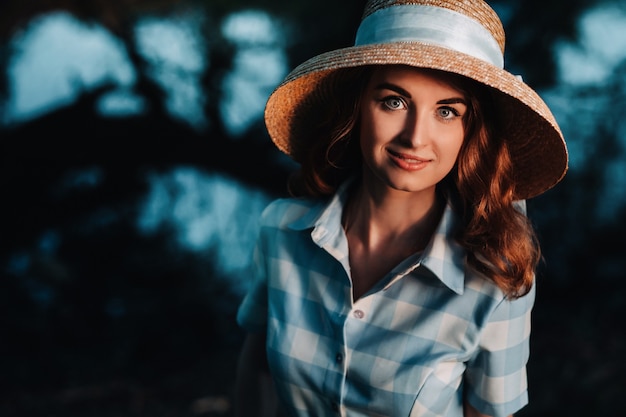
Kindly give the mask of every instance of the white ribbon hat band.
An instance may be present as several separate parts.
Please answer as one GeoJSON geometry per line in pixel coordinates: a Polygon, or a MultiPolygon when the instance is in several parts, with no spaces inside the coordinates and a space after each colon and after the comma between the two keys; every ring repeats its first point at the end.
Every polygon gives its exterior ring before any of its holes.
{"type": "Polygon", "coordinates": [[[371,44],[395,42],[422,42],[441,46],[467,54],[490,63],[500,68],[504,68],[504,59],[498,43],[487,29],[482,26],[479,22],[460,13],[444,8],[419,5],[399,5],[378,10],[364,19],[357,32],[355,46],[371,44]]]}

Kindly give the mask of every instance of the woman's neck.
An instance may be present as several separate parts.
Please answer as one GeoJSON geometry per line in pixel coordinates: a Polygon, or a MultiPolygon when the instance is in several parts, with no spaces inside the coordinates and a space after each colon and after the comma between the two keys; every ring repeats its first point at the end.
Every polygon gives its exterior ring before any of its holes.
{"type": "Polygon", "coordinates": [[[411,251],[422,250],[428,242],[438,223],[443,207],[443,202],[438,199],[434,189],[421,192],[407,192],[390,189],[375,191],[361,183],[355,189],[344,212],[344,229],[360,242],[365,250],[375,252],[385,245],[392,245],[404,251],[411,251]]]}

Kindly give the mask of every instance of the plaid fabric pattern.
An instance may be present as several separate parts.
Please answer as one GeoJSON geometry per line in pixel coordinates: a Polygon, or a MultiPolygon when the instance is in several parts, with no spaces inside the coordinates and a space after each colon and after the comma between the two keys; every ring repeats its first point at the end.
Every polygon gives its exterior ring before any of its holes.
{"type": "Polygon", "coordinates": [[[405,260],[355,303],[352,298],[347,240],[340,223],[341,214],[347,195],[345,186],[329,201],[282,199],[271,203],[263,214],[260,235],[255,253],[258,275],[238,311],[238,323],[249,331],[267,331],[267,356],[278,393],[289,416],[463,416],[462,406],[464,395],[480,412],[494,416],[507,416],[527,404],[526,365],[529,355],[530,316],[534,300],[534,289],[525,297],[509,302],[492,282],[464,268],[464,251],[451,239],[456,219],[449,206],[445,210],[437,230],[426,250],[405,260]]]}

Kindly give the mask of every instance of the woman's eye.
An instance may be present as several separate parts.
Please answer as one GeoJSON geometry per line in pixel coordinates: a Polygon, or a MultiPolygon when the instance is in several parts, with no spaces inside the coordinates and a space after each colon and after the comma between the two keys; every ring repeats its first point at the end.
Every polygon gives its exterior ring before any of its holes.
{"type": "Polygon", "coordinates": [[[388,108],[392,110],[397,110],[405,108],[404,102],[401,98],[397,97],[390,97],[383,100],[384,105],[388,108]]]}
{"type": "Polygon", "coordinates": [[[446,120],[455,118],[455,117],[459,116],[459,114],[455,109],[447,107],[442,107],[437,110],[439,117],[446,120]]]}

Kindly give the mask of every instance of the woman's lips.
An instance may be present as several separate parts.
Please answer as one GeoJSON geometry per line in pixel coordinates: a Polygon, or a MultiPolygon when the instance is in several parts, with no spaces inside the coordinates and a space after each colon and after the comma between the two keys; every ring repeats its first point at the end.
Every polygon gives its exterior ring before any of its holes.
{"type": "Polygon", "coordinates": [[[405,170],[412,171],[418,170],[424,168],[431,160],[423,158],[413,155],[387,150],[390,156],[392,161],[399,167],[405,170]]]}

